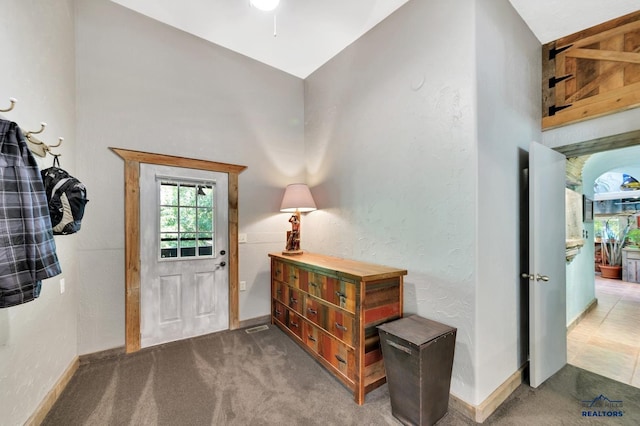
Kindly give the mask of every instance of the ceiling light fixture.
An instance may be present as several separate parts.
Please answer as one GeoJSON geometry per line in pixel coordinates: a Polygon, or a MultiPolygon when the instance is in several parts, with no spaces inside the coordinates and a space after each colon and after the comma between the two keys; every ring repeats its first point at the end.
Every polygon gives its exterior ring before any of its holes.
{"type": "Polygon", "coordinates": [[[260,10],[265,11],[271,11],[275,9],[279,4],[280,0],[250,0],[250,4],[254,7],[260,10]]]}

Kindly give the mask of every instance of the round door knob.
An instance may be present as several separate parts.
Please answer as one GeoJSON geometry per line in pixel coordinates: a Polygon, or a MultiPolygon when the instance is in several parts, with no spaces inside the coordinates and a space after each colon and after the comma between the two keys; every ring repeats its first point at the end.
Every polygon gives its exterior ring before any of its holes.
{"type": "Polygon", "coordinates": [[[226,266],[226,262],[222,261],[219,265],[222,267],[226,266]]]}
{"type": "Polygon", "coordinates": [[[225,250],[221,250],[220,253],[220,255],[225,255],[226,253],[226,251],[225,250]]]}

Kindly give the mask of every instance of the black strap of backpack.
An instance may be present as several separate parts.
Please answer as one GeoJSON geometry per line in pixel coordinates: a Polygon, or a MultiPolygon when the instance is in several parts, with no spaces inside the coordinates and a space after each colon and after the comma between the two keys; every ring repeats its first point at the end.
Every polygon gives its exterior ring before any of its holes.
{"type": "Polygon", "coordinates": [[[54,158],[53,163],[53,167],[60,167],[59,159],[59,155],[53,155],[54,158]]]}

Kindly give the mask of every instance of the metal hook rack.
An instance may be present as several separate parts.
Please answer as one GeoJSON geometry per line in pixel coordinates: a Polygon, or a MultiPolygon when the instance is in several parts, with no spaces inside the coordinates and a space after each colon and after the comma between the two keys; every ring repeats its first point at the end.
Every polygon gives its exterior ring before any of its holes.
{"type": "Polygon", "coordinates": [[[14,109],[15,105],[17,102],[18,101],[14,98],[9,98],[10,104],[10,106],[6,109],[0,109],[0,112],[8,112],[14,109]]]}
{"type": "Polygon", "coordinates": [[[39,130],[35,131],[27,131],[25,136],[30,137],[31,135],[43,133],[47,125],[47,123],[45,122],[41,122],[40,125],[41,126],[39,130]]]}
{"type": "MultiPolygon", "coordinates": [[[[51,148],[56,148],[60,146],[64,140],[64,137],[59,137],[57,143],[48,145],[34,136],[43,133],[47,126],[47,122],[40,122],[40,129],[26,132],[24,137],[33,145],[29,149],[36,155],[42,157],[46,157],[47,153],[57,158],[62,154],[55,154],[51,152],[51,148]]],[[[14,109],[17,101],[14,97],[9,98],[10,106],[6,109],[0,109],[0,112],[8,112],[14,109]]]]}
{"type": "Polygon", "coordinates": [[[60,146],[64,140],[64,137],[59,137],[57,143],[49,145],[41,141],[33,136],[33,133],[27,133],[26,136],[27,140],[35,146],[31,151],[35,154],[41,157],[46,157],[47,153],[55,157],[61,156],[61,154],[55,154],[51,152],[51,148],[55,148],[60,146]]]}

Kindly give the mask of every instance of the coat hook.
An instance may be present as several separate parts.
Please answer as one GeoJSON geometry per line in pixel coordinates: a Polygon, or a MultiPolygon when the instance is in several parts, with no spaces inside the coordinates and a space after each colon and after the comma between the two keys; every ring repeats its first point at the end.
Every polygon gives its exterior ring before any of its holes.
{"type": "Polygon", "coordinates": [[[63,136],[58,138],[58,143],[54,145],[48,145],[48,148],[52,148],[59,147],[64,140],[63,136]]]}
{"type": "Polygon", "coordinates": [[[15,98],[9,98],[10,104],[9,108],[7,109],[0,109],[0,112],[8,112],[14,109],[14,107],[17,101],[15,98]]]}
{"type": "Polygon", "coordinates": [[[28,131],[27,133],[27,137],[29,137],[31,135],[38,134],[42,133],[45,129],[47,125],[47,123],[45,122],[41,122],[40,124],[41,128],[37,131],[28,131]]]}

